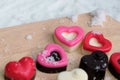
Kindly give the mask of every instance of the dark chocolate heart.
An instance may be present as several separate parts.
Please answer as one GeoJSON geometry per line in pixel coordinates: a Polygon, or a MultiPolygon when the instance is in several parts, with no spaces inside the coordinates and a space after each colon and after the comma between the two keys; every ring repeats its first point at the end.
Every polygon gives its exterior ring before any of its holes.
{"type": "Polygon", "coordinates": [[[79,67],[84,69],[88,74],[89,78],[89,80],[100,80],[104,79],[105,73],[108,63],[108,58],[106,54],[104,52],[100,51],[95,51],[90,55],[86,55],[81,58],[81,62],[79,67]]]}
{"type": "Polygon", "coordinates": [[[61,59],[61,58],[58,52],[56,51],[54,51],[50,53],[51,55],[47,57],[46,58],[50,60],[52,59],[52,60],[56,61],[60,61],[61,59]]]}

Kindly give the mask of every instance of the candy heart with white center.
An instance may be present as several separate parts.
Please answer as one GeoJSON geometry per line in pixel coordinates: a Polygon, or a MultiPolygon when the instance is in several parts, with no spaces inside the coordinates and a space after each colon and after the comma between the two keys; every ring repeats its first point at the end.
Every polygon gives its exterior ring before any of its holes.
{"type": "Polygon", "coordinates": [[[71,71],[66,71],[59,73],[58,78],[57,76],[57,80],[88,80],[88,76],[86,72],[82,69],[78,68],[80,69],[75,69],[71,71]]]}
{"type": "Polygon", "coordinates": [[[103,34],[98,31],[91,31],[87,33],[84,39],[82,49],[82,53],[85,54],[89,54],[94,51],[99,50],[105,52],[105,53],[110,51],[112,47],[112,44],[108,39],[104,38],[103,34]]]}
{"type": "Polygon", "coordinates": [[[37,60],[35,61],[37,61],[36,65],[38,70],[48,73],[54,73],[66,70],[66,69],[68,62],[67,55],[63,48],[57,44],[56,44],[50,43],[52,44],[48,44],[45,48],[44,51],[39,53],[37,56],[37,60]]]}
{"type": "Polygon", "coordinates": [[[116,52],[112,54],[110,58],[109,66],[108,67],[109,71],[119,80],[120,80],[120,52],[116,52]]]}
{"type": "Polygon", "coordinates": [[[58,26],[55,30],[54,34],[54,38],[55,42],[61,45],[66,51],[71,52],[79,48],[84,36],[84,32],[82,28],[78,26],[73,26],[69,27],[65,26],[58,26]]]}

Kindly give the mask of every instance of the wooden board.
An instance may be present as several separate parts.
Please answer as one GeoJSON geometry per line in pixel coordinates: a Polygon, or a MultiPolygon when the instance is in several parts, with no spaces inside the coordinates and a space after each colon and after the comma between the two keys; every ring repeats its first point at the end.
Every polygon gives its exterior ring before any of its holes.
{"type": "MultiPolygon", "coordinates": [[[[120,43],[119,45],[120,39],[120,23],[116,21],[109,17],[107,17],[107,21],[104,23],[104,27],[95,26],[91,27],[90,27],[88,23],[89,23],[91,18],[89,15],[90,14],[83,14],[79,16],[78,22],[74,23],[69,19],[67,18],[66,17],[52,20],[45,21],[32,23],[18,26],[8,28],[0,29],[0,80],[4,80],[4,76],[3,78],[4,72],[4,68],[7,62],[14,60],[18,60],[24,56],[31,56],[35,59],[37,54],[41,51],[43,50],[46,45],[46,44],[50,43],[54,43],[53,39],[53,35],[54,29],[58,26],[63,25],[67,26],[78,25],[82,27],[85,31],[85,33],[86,33],[91,30],[96,30],[101,31],[104,35],[104,36],[110,40],[111,40],[113,46],[111,51],[109,52],[108,56],[110,56],[113,52],[120,51],[120,43]],[[31,40],[27,40],[26,37],[28,34],[32,35],[32,39],[31,40]]],[[[75,68],[78,68],[79,62],[82,56],[81,51],[77,51],[72,53],[67,53],[69,58],[69,64],[67,70],[71,70],[75,68]]],[[[38,70],[35,79],[38,80],[56,80],[58,74],[51,74],[43,73],[39,71],[38,70]]],[[[106,75],[106,79],[104,80],[115,80],[115,78],[110,74],[108,70],[107,69],[106,75]],[[107,78],[111,77],[110,78],[110,79],[107,78]]]]}

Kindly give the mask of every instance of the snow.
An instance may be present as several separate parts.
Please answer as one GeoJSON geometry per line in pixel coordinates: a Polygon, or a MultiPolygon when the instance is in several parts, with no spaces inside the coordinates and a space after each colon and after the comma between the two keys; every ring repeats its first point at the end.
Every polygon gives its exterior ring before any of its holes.
{"type": "Polygon", "coordinates": [[[47,57],[46,60],[48,62],[55,62],[55,60],[53,56],[49,56],[51,57],[47,57]]]}
{"type": "Polygon", "coordinates": [[[72,20],[72,22],[76,23],[78,20],[78,18],[79,14],[75,14],[77,15],[68,16],[66,16],[72,20]]]}
{"type": "Polygon", "coordinates": [[[102,9],[107,10],[105,11],[109,13],[110,17],[111,16],[117,20],[120,21],[120,10],[119,3],[120,5],[120,0],[85,0],[87,1],[83,0],[48,0],[50,1],[46,0],[1,0],[0,3],[0,28],[8,27],[23,24],[33,22],[45,20],[56,18],[63,17],[67,16],[72,17],[73,22],[75,22],[77,19],[75,15],[84,13],[93,11],[94,10],[99,8],[102,9]]]}
{"type": "Polygon", "coordinates": [[[106,16],[108,15],[107,12],[101,9],[97,9],[93,11],[89,14],[92,16],[91,22],[91,26],[96,25],[98,25],[103,26],[103,22],[107,21],[106,20],[106,16]]]}
{"type": "Polygon", "coordinates": [[[32,39],[32,35],[31,34],[27,34],[25,37],[26,40],[31,40],[32,39]]]}

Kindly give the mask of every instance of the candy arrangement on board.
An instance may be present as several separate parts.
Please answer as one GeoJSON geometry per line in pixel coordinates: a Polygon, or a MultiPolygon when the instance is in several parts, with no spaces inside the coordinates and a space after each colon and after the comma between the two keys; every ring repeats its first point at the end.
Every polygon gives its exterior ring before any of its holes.
{"type": "Polygon", "coordinates": [[[50,43],[47,45],[46,46],[42,52],[38,53],[36,60],[36,61],[29,57],[25,57],[21,59],[17,62],[14,61],[7,64],[6,63],[5,71],[4,75],[6,80],[32,80],[35,78],[36,70],[37,69],[40,71],[51,74],[54,73],[59,73],[58,76],[58,80],[68,79],[71,77],[72,80],[76,80],[77,78],[83,80],[103,80],[105,76],[106,69],[108,66],[110,71],[116,78],[120,79],[119,76],[119,68],[120,60],[119,53],[113,54],[110,59],[110,61],[108,61],[108,56],[105,54],[111,50],[112,46],[112,45],[111,41],[105,38],[104,37],[102,33],[98,31],[91,31],[84,35],[84,30],[79,26],[68,26],[70,27],[64,26],[58,26],[55,30],[54,35],[54,39],[55,43],[50,43]],[[66,70],[68,63],[68,59],[67,52],[73,52],[79,49],[81,49],[84,56],[81,59],[78,69],[76,69],[70,72],[66,71],[66,70]],[[83,49],[87,50],[89,51],[83,51],[83,49]],[[112,58],[116,57],[118,58],[114,59],[112,58]],[[81,47],[82,45],[82,49],[81,47]],[[35,65],[36,63],[36,67],[35,65]],[[65,75],[66,73],[66,77],[65,75]],[[93,39],[95,40],[92,40],[93,39]]]}

